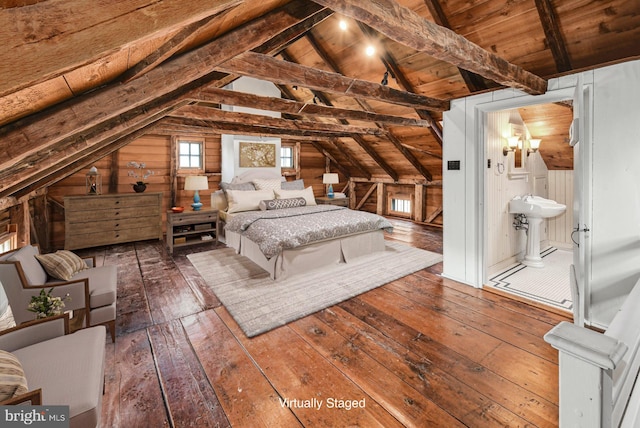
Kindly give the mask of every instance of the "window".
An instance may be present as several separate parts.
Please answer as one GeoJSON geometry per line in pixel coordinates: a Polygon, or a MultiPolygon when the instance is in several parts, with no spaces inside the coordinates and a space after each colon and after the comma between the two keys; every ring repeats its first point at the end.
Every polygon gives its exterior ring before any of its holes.
{"type": "Polygon", "coordinates": [[[280,152],[281,168],[288,168],[292,169],[295,168],[294,159],[294,146],[281,146],[280,152]]]}
{"type": "Polygon", "coordinates": [[[388,205],[387,207],[389,215],[403,217],[411,218],[412,214],[412,202],[413,198],[409,195],[396,194],[390,196],[388,200],[388,205]]]}
{"type": "Polygon", "coordinates": [[[0,254],[4,253],[17,248],[17,225],[11,224],[6,226],[6,230],[0,232],[0,254]]]}
{"type": "Polygon", "coordinates": [[[178,163],[177,167],[179,171],[189,173],[200,172],[204,172],[205,168],[204,161],[204,140],[195,138],[177,138],[177,155],[178,163]]]}
{"type": "Polygon", "coordinates": [[[406,199],[397,199],[393,198],[391,201],[391,211],[410,214],[411,212],[411,201],[406,199]]]}

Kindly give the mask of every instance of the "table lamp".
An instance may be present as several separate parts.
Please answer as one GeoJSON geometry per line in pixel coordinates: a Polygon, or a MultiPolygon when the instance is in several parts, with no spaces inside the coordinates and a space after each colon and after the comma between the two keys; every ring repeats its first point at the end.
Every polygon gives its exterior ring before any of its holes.
{"type": "Polygon", "coordinates": [[[187,176],[185,182],[184,190],[193,190],[195,191],[193,204],[191,205],[194,211],[199,211],[203,205],[200,201],[199,190],[208,190],[208,180],[206,176],[187,176]]]}
{"type": "Polygon", "coordinates": [[[329,198],[334,198],[334,194],[332,184],[336,184],[339,183],[339,178],[337,173],[326,173],[324,174],[323,175],[323,184],[329,184],[327,196],[329,198]]]}

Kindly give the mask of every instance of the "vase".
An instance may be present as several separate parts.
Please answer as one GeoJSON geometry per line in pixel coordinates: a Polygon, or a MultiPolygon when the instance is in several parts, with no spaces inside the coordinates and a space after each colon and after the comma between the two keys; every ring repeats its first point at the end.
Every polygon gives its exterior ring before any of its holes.
{"type": "Polygon", "coordinates": [[[146,189],[146,184],[144,183],[135,183],[137,184],[133,184],[133,188],[136,193],[140,193],[145,191],[146,189]]]}

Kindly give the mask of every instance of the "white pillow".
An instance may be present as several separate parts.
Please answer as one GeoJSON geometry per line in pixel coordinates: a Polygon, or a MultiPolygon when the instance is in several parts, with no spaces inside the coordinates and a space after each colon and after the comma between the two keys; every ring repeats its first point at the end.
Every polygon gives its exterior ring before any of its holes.
{"type": "Polygon", "coordinates": [[[252,191],[232,190],[228,190],[226,194],[228,203],[228,213],[233,213],[237,212],[259,210],[259,205],[262,200],[274,199],[274,194],[273,190],[260,190],[252,191]]]}
{"type": "Polygon", "coordinates": [[[281,189],[281,184],[282,182],[280,178],[275,179],[257,179],[251,180],[257,190],[274,190],[281,189]]]}
{"type": "Polygon", "coordinates": [[[276,198],[281,199],[285,199],[302,197],[306,200],[307,206],[311,206],[316,205],[315,197],[313,192],[313,188],[310,186],[302,190],[289,190],[275,189],[274,191],[276,198]]]}

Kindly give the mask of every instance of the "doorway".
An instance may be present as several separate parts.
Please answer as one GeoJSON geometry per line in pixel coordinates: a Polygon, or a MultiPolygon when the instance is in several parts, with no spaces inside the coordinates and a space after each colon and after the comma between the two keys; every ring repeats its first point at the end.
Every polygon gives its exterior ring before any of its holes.
{"type": "MultiPolygon", "coordinates": [[[[544,119],[521,118],[530,110],[546,110],[546,104],[568,108],[575,98],[574,88],[565,88],[534,97],[529,96],[493,102],[477,107],[480,140],[477,154],[485,166],[477,176],[483,190],[482,199],[484,208],[478,230],[482,254],[481,276],[483,286],[500,289],[515,296],[576,313],[574,302],[582,308],[585,302],[577,297],[579,287],[570,272],[585,268],[583,265],[575,269],[577,242],[571,240],[574,233],[574,224],[579,224],[574,213],[575,199],[581,200],[583,191],[576,183],[588,183],[588,168],[547,167],[546,162],[554,156],[544,156],[544,138],[538,153],[531,154],[526,140],[538,138],[540,133],[538,126],[545,126],[544,119]],[[518,266],[523,244],[526,240],[526,221],[517,223],[514,215],[508,212],[509,200],[516,195],[536,195],[565,204],[569,214],[561,219],[546,221],[541,241],[542,257],[549,269],[534,270],[528,267],[518,266]],[[518,152],[508,150],[507,137],[513,136],[513,125],[519,121],[526,126],[520,137],[522,159],[517,164],[513,158],[518,152]],[[559,226],[555,224],[558,220],[563,223],[559,226]],[[527,281],[533,286],[527,287],[527,281]]],[[[568,129],[575,126],[575,121],[570,114],[563,129],[562,146],[573,154],[578,152],[569,143],[568,129]]]]}

